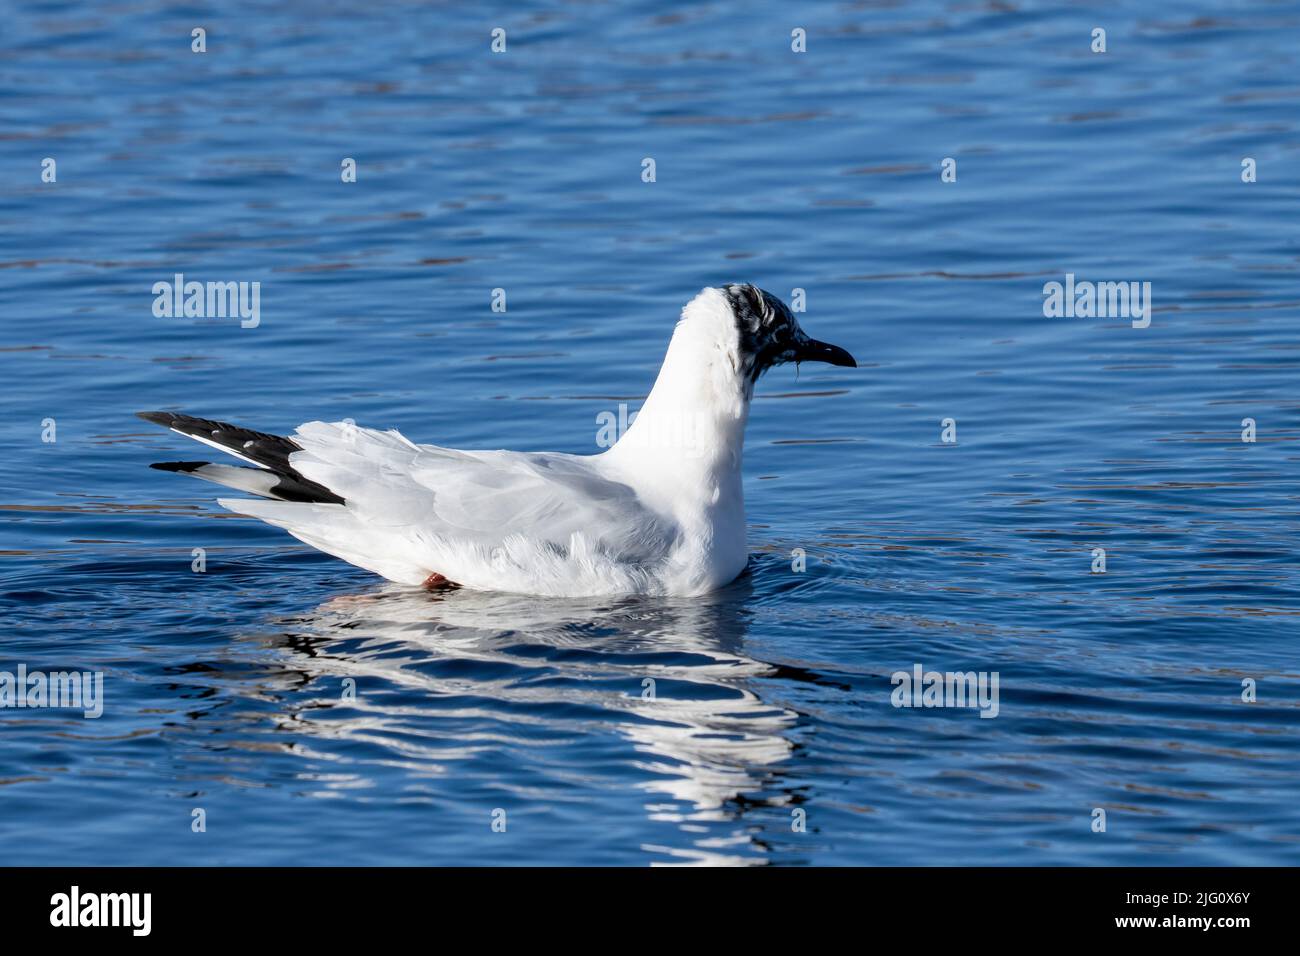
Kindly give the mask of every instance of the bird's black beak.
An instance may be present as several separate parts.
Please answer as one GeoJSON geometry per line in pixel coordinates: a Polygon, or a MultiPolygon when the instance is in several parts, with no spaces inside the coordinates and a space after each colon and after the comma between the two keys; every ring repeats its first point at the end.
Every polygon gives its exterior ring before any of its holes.
{"type": "Polygon", "coordinates": [[[839,347],[813,339],[808,339],[797,348],[794,361],[799,362],[822,362],[841,367],[857,367],[857,363],[850,353],[839,347]]]}

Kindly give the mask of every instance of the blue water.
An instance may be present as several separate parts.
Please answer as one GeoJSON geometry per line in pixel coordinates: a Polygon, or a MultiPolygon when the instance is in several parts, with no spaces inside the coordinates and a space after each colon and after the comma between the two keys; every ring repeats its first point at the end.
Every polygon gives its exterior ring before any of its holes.
{"type": "Polygon", "coordinates": [[[499,13],[415,4],[232,3],[6,4],[0,47],[0,514],[0,668],[102,670],[105,714],[95,721],[70,710],[0,709],[0,839],[6,863],[1276,864],[1300,862],[1300,518],[1300,239],[1300,9],[1293,4],[913,4],[503,5],[499,13]],[[136,409],[175,408],[285,434],[302,420],[347,418],[450,446],[596,452],[597,416],[645,397],[680,306],[701,287],[737,280],[808,297],[804,328],[855,353],[862,368],[778,368],[759,385],[745,451],[750,573],[709,599],[560,601],[467,593],[412,594],[213,505],[214,486],[145,467],[205,450],[131,417],[136,409]],[[151,286],[180,272],[192,279],[261,282],[261,323],[153,316],[151,286]],[[1151,282],[1153,320],[1044,317],[1042,286],[1065,277],[1151,282]],[[924,669],[997,673],[1000,713],[891,706],[891,674],[924,669]],[[207,28],[207,54],[189,52],[192,27],[207,28]],[[1107,53],[1090,52],[1092,28],[1107,29],[1107,53]],[[358,161],[358,182],[340,182],[342,158],[358,161]],[[495,26],[507,29],[506,53],[488,49],[495,26]],[[793,28],[807,30],[807,53],[790,51],[793,28]],[[1256,160],[1258,182],[1242,183],[1242,158],[1256,160]],[[43,158],[57,160],[57,182],[41,182],[43,158]]]}

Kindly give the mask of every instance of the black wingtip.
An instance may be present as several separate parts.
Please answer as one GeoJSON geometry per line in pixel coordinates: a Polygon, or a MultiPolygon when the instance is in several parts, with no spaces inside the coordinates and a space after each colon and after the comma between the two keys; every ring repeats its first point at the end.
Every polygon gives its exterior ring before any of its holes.
{"type": "Polygon", "coordinates": [[[187,473],[191,473],[210,463],[203,461],[179,461],[175,462],[167,462],[151,463],[149,467],[154,469],[171,472],[187,473]]]}
{"type": "Polygon", "coordinates": [[[165,427],[170,428],[175,417],[174,413],[159,411],[143,411],[135,413],[137,417],[142,419],[165,427]]]}

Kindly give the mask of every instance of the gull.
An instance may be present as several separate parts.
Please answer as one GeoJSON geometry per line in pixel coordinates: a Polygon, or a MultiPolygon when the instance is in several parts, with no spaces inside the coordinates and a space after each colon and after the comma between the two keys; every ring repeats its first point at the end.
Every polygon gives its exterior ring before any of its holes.
{"type": "Polygon", "coordinates": [[[717,589],[738,578],[748,563],[742,480],[743,437],[755,385],[762,374],[776,365],[812,361],[857,368],[848,351],[807,337],[790,309],[777,297],[749,283],[701,290],[683,309],[651,393],[617,443],[595,455],[497,450],[471,451],[414,443],[395,430],[381,431],[343,422],[307,422],[288,438],[170,411],[140,412],[139,416],[240,459],[251,467],[196,461],[155,463],[152,468],[187,474],[259,496],[255,499],[217,499],[223,508],[278,526],[313,547],[400,584],[434,589],[459,588],[560,597],[627,595],[697,596],[717,589]]]}

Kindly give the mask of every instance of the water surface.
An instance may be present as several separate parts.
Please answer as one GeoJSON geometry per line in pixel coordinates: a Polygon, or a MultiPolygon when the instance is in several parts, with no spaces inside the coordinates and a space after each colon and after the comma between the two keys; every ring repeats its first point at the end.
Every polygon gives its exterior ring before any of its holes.
{"type": "Polygon", "coordinates": [[[483,864],[1280,864],[1300,860],[1300,682],[1298,203],[1300,11],[1293,4],[1065,5],[953,3],[515,5],[496,13],[419,4],[235,3],[211,5],[33,3],[7,12],[0,47],[0,516],[0,666],[103,671],[105,714],[0,709],[0,833],[9,863],[483,864]],[[702,287],[736,280],[807,296],[806,329],[857,354],[862,369],[781,368],[760,383],[745,453],[752,567],[738,583],[706,599],[562,601],[467,593],[412,594],[214,506],[212,486],[146,469],[149,461],[202,457],[202,449],[132,418],[135,409],[176,408],[285,434],[302,420],[348,418],[441,445],[596,452],[597,418],[647,394],[680,305],[702,287]],[[200,280],[261,282],[261,323],[153,316],[151,285],[178,272],[200,280]],[[1044,317],[1042,286],[1065,277],[1152,282],[1153,321],[1044,317]],[[893,708],[891,673],[923,668],[999,674],[1000,711],[893,708]],[[189,52],[193,27],[208,29],[207,54],[189,52]],[[57,183],[40,182],[42,158],[57,159],[57,183]],[[358,182],[340,182],[342,158],[358,161],[358,182]],[[507,52],[488,49],[495,26],[507,29],[507,52]],[[1241,182],[1242,158],[1257,161],[1258,182],[1241,182]],[[790,51],[793,28],[807,30],[807,53],[790,51]],[[1107,53],[1089,51],[1097,26],[1107,29],[1107,53]]]}

